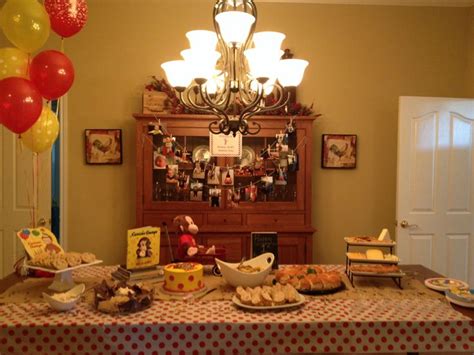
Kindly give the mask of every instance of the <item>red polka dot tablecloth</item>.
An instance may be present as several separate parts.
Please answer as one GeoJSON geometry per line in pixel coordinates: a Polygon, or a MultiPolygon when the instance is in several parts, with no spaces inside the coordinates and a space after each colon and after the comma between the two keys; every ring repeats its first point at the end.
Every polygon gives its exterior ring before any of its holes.
{"type": "MultiPolygon", "coordinates": [[[[316,298],[308,301],[300,308],[275,312],[249,312],[241,310],[228,301],[192,302],[155,301],[152,307],[140,313],[124,316],[112,316],[97,312],[89,304],[82,302],[74,310],[64,313],[57,313],[49,309],[46,304],[0,304],[0,353],[77,354],[105,354],[228,353],[344,352],[425,352],[474,351],[474,322],[439,300],[360,300],[316,298]]],[[[104,268],[96,268],[98,272],[104,272],[104,268]]]]}

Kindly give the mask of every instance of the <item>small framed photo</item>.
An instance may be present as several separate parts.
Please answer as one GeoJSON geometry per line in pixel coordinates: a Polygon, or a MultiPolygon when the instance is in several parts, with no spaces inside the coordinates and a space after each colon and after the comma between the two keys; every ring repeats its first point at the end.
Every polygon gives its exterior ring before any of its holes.
{"type": "Polygon", "coordinates": [[[84,131],[85,135],[85,147],[86,163],[95,165],[114,164],[122,164],[122,129],[87,129],[84,131]]]}
{"type": "Polygon", "coordinates": [[[322,134],[322,155],[321,168],[328,168],[351,169],[356,168],[357,146],[357,135],[341,134],[322,134]]]}

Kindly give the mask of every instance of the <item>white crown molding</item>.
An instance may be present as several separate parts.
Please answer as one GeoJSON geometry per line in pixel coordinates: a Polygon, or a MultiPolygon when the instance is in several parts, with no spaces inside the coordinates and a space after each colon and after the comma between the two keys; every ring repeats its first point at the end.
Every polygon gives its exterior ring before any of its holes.
{"type": "Polygon", "coordinates": [[[420,6],[443,7],[469,7],[474,6],[474,0],[255,0],[256,3],[302,3],[325,4],[340,4],[363,5],[372,5],[395,6],[420,6]]]}

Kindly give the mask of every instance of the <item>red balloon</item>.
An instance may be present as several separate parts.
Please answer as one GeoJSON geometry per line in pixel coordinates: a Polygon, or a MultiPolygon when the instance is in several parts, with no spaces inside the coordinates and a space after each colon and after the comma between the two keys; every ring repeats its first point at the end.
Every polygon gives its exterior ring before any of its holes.
{"type": "Polygon", "coordinates": [[[31,62],[29,72],[31,80],[37,87],[43,97],[49,100],[56,99],[64,95],[69,90],[73,83],[74,79],[74,70],[73,65],[69,58],[64,53],[54,50],[48,50],[42,52],[35,56],[31,62]]]}
{"type": "Polygon", "coordinates": [[[69,37],[79,32],[84,26],[87,21],[88,15],[88,8],[86,0],[45,0],[44,5],[46,10],[49,15],[51,23],[51,28],[59,35],[63,37],[69,37]]]}
{"type": "Polygon", "coordinates": [[[35,85],[29,80],[18,77],[10,77],[0,81],[0,119],[3,125],[15,133],[19,134],[26,131],[36,122],[40,115],[42,110],[42,97],[35,85]]]}

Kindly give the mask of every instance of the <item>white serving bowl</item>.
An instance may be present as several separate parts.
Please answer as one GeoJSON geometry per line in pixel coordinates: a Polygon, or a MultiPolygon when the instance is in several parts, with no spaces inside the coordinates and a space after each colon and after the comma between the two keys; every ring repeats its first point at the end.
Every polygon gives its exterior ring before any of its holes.
{"type": "Polygon", "coordinates": [[[275,258],[274,253],[264,253],[252,259],[243,262],[244,265],[248,265],[254,267],[260,267],[261,271],[254,273],[248,273],[237,270],[240,263],[227,263],[217,258],[215,259],[219,269],[227,283],[235,287],[239,286],[246,287],[254,287],[262,285],[265,279],[271,271],[273,262],[275,258]]]}
{"type": "Polygon", "coordinates": [[[43,297],[46,301],[54,310],[59,311],[67,311],[75,307],[75,306],[80,299],[81,295],[85,292],[85,284],[79,284],[68,291],[63,293],[58,293],[61,295],[65,295],[69,299],[66,301],[61,301],[43,292],[43,297]]]}

